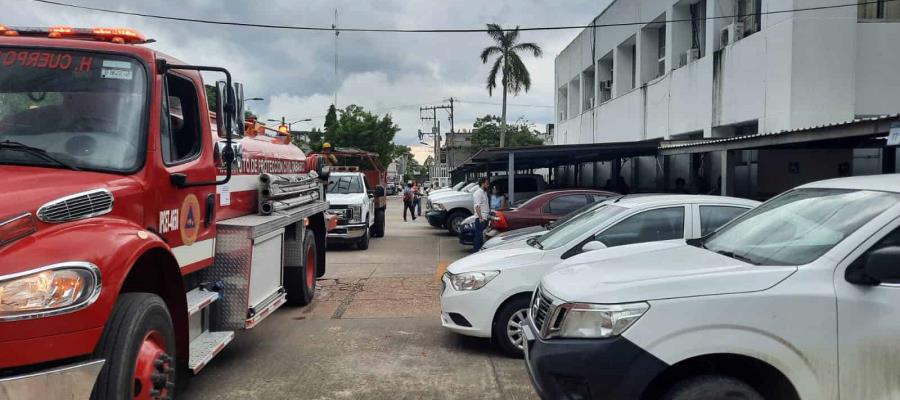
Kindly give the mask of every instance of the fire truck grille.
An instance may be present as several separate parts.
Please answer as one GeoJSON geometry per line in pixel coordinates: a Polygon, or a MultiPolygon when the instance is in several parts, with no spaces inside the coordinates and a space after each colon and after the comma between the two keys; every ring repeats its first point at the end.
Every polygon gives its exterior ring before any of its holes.
{"type": "Polygon", "coordinates": [[[102,215],[108,213],[112,210],[113,204],[113,196],[107,189],[97,189],[64,197],[47,203],[40,207],[37,213],[38,218],[42,221],[49,223],[56,223],[72,221],[102,215]]]}

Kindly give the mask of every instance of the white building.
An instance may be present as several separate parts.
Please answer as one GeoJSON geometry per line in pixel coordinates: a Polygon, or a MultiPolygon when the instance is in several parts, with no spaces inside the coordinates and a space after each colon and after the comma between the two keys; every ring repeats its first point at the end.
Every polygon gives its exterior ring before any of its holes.
{"type": "Polygon", "coordinates": [[[900,1],[823,10],[765,14],[773,11],[846,4],[847,0],[616,0],[592,22],[597,25],[642,21],[658,21],[644,25],[587,28],[557,56],[555,66],[557,118],[555,144],[631,141],[656,138],[707,138],[808,127],[860,117],[894,113],[900,109],[900,32],[900,1]]]}
{"type": "Polygon", "coordinates": [[[650,139],[701,139],[798,129],[900,111],[900,17],[900,1],[858,0],[870,4],[791,12],[782,11],[848,4],[847,0],[616,0],[593,20],[593,26],[651,21],[644,24],[585,28],[555,59],[556,104],[555,144],[622,142],[650,139]]]}

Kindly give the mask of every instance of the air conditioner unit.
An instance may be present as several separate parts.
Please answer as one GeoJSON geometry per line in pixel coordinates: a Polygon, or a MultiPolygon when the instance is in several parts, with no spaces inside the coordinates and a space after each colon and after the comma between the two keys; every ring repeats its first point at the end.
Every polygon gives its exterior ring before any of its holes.
{"type": "Polygon", "coordinates": [[[723,28],[720,33],[720,37],[721,47],[724,47],[730,45],[743,38],[744,34],[744,24],[741,22],[735,22],[723,28]]]}
{"type": "Polygon", "coordinates": [[[611,91],[612,89],[613,81],[611,80],[605,80],[600,82],[600,89],[602,90],[611,91]]]}

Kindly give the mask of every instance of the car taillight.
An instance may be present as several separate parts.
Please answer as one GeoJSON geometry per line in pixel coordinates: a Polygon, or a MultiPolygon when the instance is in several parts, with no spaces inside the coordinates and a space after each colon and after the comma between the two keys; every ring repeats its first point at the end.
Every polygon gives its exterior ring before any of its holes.
{"type": "Polygon", "coordinates": [[[508,225],[507,220],[505,214],[501,211],[495,211],[495,218],[493,221],[493,227],[498,230],[503,231],[507,230],[509,226],[508,225]]]}
{"type": "Polygon", "coordinates": [[[34,219],[30,213],[25,213],[0,222],[0,247],[34,233],[36,230],[34,219]]]}

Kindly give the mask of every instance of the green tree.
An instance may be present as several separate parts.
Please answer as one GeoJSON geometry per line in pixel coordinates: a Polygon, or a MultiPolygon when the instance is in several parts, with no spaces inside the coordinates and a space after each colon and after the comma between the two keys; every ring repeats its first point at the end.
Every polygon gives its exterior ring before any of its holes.
{"type": "MultiPolygon", "coordinates": [[[[477,147],[497,147],[501,145],[502,135],[502,122],[500,118],[494,115],[487,115],[477,119],[473,125],[473,130],[472,143],[477,147]]],[[[506,146],[511,147],[530,146],[543,144],[542,140],[537,136],[537,132],[532,129],[531,125],[526,122],[524,123],[519,123],[508,126],[508,130],[506,134],[506,146]]]]}
{"type": "Polygon", "coordinates": [[[488,35],[494,40],[495,44],[483,49],[480,58],[485,65],[492,56],[497,56],[487,78],[487,87],[489,95],[493,96],[493,91],[497,86],[497,75],[501,73],[502,99],[502,120],[499,146],[504,147],[507,128],[507,93],[517,95],[523,90],[527,92],[531,86],[531,80],[530,73],[519,55],[520,52],[529,52],[535,57],[542,57],[542,49],[536,44],[531,42],[519,43],[519,27],[506,31],[500,26],[496,24],[487,24],[488,35]]]}
{"type": "MultiPolygon", "coordinates": [[[[361,107],[356,105],[349,105],[345,109],[335,112],[336,116],[332,122],[326,115],[325,129],[322,142],[329,142],[334,147],[350,147],[377,153],[383,166],[387,166],[398,153],[398,146],[392,142],[396,134],[400,129],[393,121],[390,115],[378,116],[365,110],[361,107]]],[[[330,115],[333,106],[329,110],[330,115]]]]}
{"type": "Polygon", "coordinates": [[[326,133],[333,130],[336,126],[338,122],[337,115],[337,111],[335,105],[330,105],[327,112],[324,123],[324,128],[326,133]]]}
{"type": "Polygon", "coordinates": [[[306,143],[307,143],[313,151],[321,151],[323,142],[323,133],[318,127],[314,127],[312,130],[307,133],[306,143]]]}

